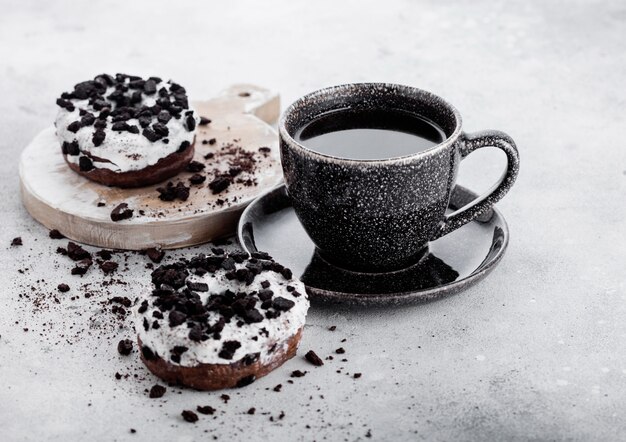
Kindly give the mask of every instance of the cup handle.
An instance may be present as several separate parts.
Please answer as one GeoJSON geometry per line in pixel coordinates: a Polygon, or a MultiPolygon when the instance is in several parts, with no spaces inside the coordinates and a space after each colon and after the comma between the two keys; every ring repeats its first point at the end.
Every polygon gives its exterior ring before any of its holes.
{"type": "Polygon", "coordinates": [[[446,235],[478,217],[487,211],[508,192],[517,177],[519,169],[519,154],[514,141],[506,134],[500,131],[482,131],[474,133],[461,135],[461,146],[460,150],[461,160],[479,148],[488,147],[495,147],[501,149],[507,155],[507,167],[499,182],[483,195],[452,213],[446,216],[433,240],[446,235]]]}

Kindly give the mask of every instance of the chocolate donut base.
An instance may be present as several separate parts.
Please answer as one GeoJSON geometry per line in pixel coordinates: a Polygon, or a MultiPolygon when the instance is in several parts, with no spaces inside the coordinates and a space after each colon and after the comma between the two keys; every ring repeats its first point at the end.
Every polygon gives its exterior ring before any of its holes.
{"type": "MultiPolygon", "coordinates": [[[[182,152],[175,152],[161,159],[155,164],[136,171],[121,172],[117,172],[107,169],[95,167],[89,171],[81,171],[78,164],[71,163],[67,159],[67,155],[64,155],[65,160],[72,170],[81,175],[95,182],[112,187],[128,188],[141,187],[159,183],[172,177],[183,171],[193,158],[195,150],[195,139],[194,143],[182,152]]],[[[94,161],[94,166],[97,162],[98,161],[94,161]]]]}
{"type": "MultiPolygon", "coordinates": [[[[277,344],[277,351],[272,354],[269,362],[264,363],[260,360],[248,365],[241,360],[228,364],[201,364],[192,367],[188,367],[172,364],[158,356],[148,361],[141,352],[141,359],[151,372],[166,382],[187,386],[200,390],[215,390],[240,387],[247,385],[252,381],[264,376],[290,359],[295,356],[301,337],[302,327],[295,334],[285,341],[277,344]],[[286,341],[287,349],[282,349],[286,341]]],[[[139,349],[143,348],[142,341],[138,338],[139,349]]]]}

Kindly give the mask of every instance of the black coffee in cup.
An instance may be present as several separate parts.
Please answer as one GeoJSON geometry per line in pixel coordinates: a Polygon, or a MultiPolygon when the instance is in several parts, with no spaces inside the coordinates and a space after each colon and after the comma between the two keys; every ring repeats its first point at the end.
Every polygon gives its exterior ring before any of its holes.
{"type": "Polygon", "coordinates": [[[295,139],[306,147],[320,153],[337,157],[364,160],[401,157],[424,151],[440,143],[446,138],[442,129],[434,123],[414,113],[396,109],[341,109],[321,114],[305,125],[295,134],[295,139]]]}

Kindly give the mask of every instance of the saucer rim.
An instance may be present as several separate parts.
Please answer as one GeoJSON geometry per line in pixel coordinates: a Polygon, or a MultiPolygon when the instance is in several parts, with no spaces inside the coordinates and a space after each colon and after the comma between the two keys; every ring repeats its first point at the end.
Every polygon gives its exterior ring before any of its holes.
{"type": "MultiPolygon", "coordinates": [[[[489,222],[494,222],[494,217],[497,218],[496,223],[502,230],[503,243],[492,257],[488,256],[466,277],[438,286],[422,290],[407,291],[392,293],[373,293],[363,294],[335,291],[311,287],[305,284],[308,293],[312,302],[324,304],[353,304],[365,306],[400,304],[417,304],[426,303],[456,294],[473,286],[487,276],[501,261],[508,247],[510,236],[508,224],[500,211],[494,205],[491,209],[492,213],[489,222]]],[[[249,254],[259,250],[255,246],[253,251],[249,248],[243,237],[243,228],[249,218],[250,214],[259,203],[270,194],[281,190],[286,191],[285,184],[282,183],[262,193],[249,204],[242,213],[237,226],[237,239],[240,247],[249,254]]],[[[477,199],[479,195],[464,186],[456,184],[455,187],[477,199]]],[[[479,222],[473,219],[472,223],[479,222]]]]}

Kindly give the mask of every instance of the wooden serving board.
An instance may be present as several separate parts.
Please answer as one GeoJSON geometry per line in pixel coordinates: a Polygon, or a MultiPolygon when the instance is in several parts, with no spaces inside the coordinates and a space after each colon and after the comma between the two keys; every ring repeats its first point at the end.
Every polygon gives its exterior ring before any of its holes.
{"type": "MultiPolygon", "coordinates": [[[[137,250],[153,247],[167,249],[191,246],[234,233],[237,221],[242,211],[257,195],[279,184],[282,180],[277,135],[270,123],[275,122],[279,114],[279,95],[254,85],[234,85],[213,99],[192,103],[199,115],[212,120],[208,126],[199,126],[196,135],[194,160],[207,164],[207,181],[201,185],[191,185],[188,201],[161,201],[156,188],[164,184],[132,189],[124,189],[100,185],[73,172],[65,162],[53,126],[43,131],[23,150],[19,168],[22,200],[25,207],[32,216],[49,229],[57,229],[68,238],[83,243],[106,248],[137,250]],[[207,186],[212,179],[211,172],[217,166],[204,158],[209,152],[217,153],[230,146],[239,146],[246,151],[255,152],[256,166],[254,176],[257,185],[233,184],[225,191],[215,196],[207,186]],[[134,212],[134,217],[113,223],[110,216],[111,210],[124,201],[134,212]],[[259,147],[270,147],[269,153],[259,154],[259,147]],[[215,144],[201,143],[215,138],[215,144]]],[[[188,186],[191,173],[184,172],[170,180],[175,183],[182,180],[188,186]]]]}

